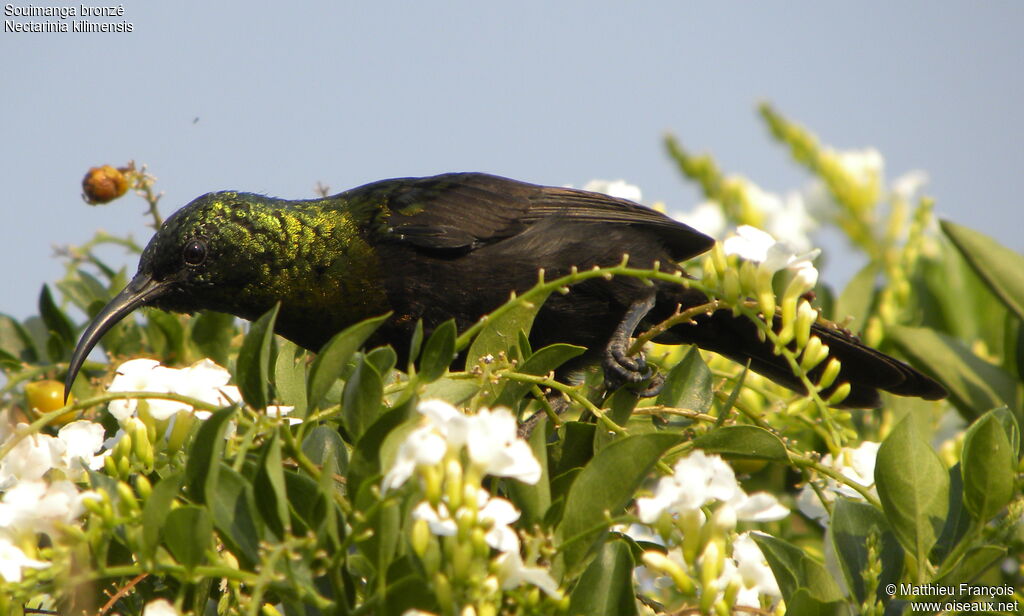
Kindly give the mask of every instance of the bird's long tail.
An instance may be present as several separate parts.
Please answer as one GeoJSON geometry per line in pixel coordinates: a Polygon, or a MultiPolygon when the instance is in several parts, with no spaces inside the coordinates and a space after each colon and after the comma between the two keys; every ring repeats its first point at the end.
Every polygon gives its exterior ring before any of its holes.
{"type": "MultiPolygon", "coordinates": [[[[872,408],[880,405],[879,389],[903,396],[914,396],[931,400],[944,398],[947,392],[939,383],[903,362],[865,345],[853,336],[843,331],[816,324],[812,327],[812,335],[818,336],[828,348],[829,356],[838,359],[841,365],[839,376],[831,387],[822,393],[826,398],[836,387],[845,382],[851,385],[850,393],[839,406],[857,408],[872,408]]],[[[675,325],[665,336],[665,341],[696,345],[703,349],[713,351],[744,364],[749,361],[751,369],[786,387],[801,392],[806,391],[803,383],[794,374],[785,358],[775,353],[773,344],[759,337],[757,326],[744,316],[734,316],[730,310],[718,310],[709,315],[698,316],[692,324],[675,325]]],[[[828,361],[821,363],[808,374],[812,382],[817,382],[828,361]]]]}

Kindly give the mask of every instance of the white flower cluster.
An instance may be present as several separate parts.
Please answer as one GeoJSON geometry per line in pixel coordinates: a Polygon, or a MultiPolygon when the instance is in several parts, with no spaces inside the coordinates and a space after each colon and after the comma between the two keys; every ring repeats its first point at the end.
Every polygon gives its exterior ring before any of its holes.
{"type": "Polygon", "coordinates": [[[657,537],[635,524],[627,532],[635,537],[639,533],[666,545],[667,552],[651,551],[644,554],[645,568],[638,568],[637,573],[641,588],[649,592],[667,584],[686,594],[698,594],[704,606],[724,599],[727,607],[738,605],[761,608],[762,598],[769,602],[777,600],[781,595],[773,574],[760,550],[748,532],[735,534],[737,520],[763,522],[784,519],[790,511],[768,493],[747,494],[738,483],[732,468],[719,457],[698,450],[676,462],[672,475],[660,478],[652,497],[636,498],[637,515],[640,521],[658,530],[657,537]],[[703,510],[714,508],[710,521],[703,510]],[[651,577],[652,570],[666,577],[651,577]]]}
{"type": "MultiPolygon", "coordinates": [[[[203,359],[186,368],[176,369],[161,365],[157,360],[141,358],[127,361],[119,366],[109,388],[108,392],[144,392],[177,394],[194,398],[218,407],[242,403],[242,397],[237,386],[228,384],[232,375],[227,370],[209,359],[203,359]]],[[[126,399],[112,401],[108,407],[111,414],[123,425],[131,416],[137,416],[140,404],[144,404],[150,416],[159,421],[170,419],[180,412],[193,412],[198,419],[209,418],[210,412],[199,410],[184,402],[172,400],[150,399],[142,400],[126,399]]],[[[293,407],[269,406],[266,411],[272,416],[285,416],[293,407]]]]}
{"type": "Polygon", "coordinates": [[[395,460],[383,479],[382,485],[384,492],[404,485],[413,475],[418,475],[427,493],[426,499],[417,504],[412,511],[413,519],[428,526],[432,534],[441,537],[453,537],[460,533],[460,524],[480,529],[486,544],[498,552],[493,564],[503,589],[510,589],[525,584],[535,585],[552,597],[561,597],[557,583],[544,568],[525,565],[520,553],[520,538],[511,525],[519,519],[519,512],[509,500],[492,495],[480,485],[484,476],[505,477],[531,484],[538,482],[543,471],[527,443],[518,437],[516,420],[507,409],[481,409],[474,415],[466,415],[448,403],[438,400],[426,400],[416,407],[422,417],[420,423],[405,438],[399,447],[395,460]]]}
{"type": "MultiPolygon", "coordinates": [[[[12,428],[7,412],[0,414],[0,450],[6,451],[0,461],[0,577],[9,582],[21,582],[24,567],[43,568],[51,564],[31,557],[39,533],[52,535],[59,532],[60,526],[74,524],[84,511],[85,500],[102,498],[97,492],[81,490],[78,484],[86,482],[86,469],[97,470],[112,466],[119,443],[130,433],[135,444],[127,450],[148,451],[151,464],[152,446],[147,436],[148,428],[138,416],[140,409],[146,409],[147,421],[167,422],[169,435],[178,413],[192,413],[201,420],[210,415],[183,402],[155,399],[121,399],[110,402],[108,409],[122,427],[114,437],[104,440],[105,432],[101,424],[87,420],[73,421],[61,427],[56,436],[28,432],[28,424],[20,423],[12,428]]],[[[228,384],[230,376],[227,370],[206,359],[184,369],[169,368],[152,359],[129,360],[118,367],[108,392],[133,392],[138,391],[186,395],[218,406],[236,403],[241,400],[237,387],[228,384]]],[[[286,415],[290,407],[268,408],[270,414],[286,415]]]]}
{"type": "MultiPolygon", "coordinates": [[[[874,469],[880,442],[864,441],[855,448],[843,448],[835,458],[830,454],[824,455],[821,460],[822,465],[832,468],[853,481],[869,488],[869,493],[877,496],[874,478],[874,469]]],[[[820,494],[809,484],[804,485],[797,498],[797,506],[802,513],[824,526],[828,526],[829,514],[824,504],[832,505],[838,497],[861,501],[865,500],[859,491],[828,477],[820,488],[820,494]],[[826,503],[822,502],[821,496],[825,499],[826,503]]]]}
{"type": "Polygon", "coordinates": [[[21,582],[23,567],[46,568],[50,563],[32,558],[21,548],[35,546],[37,533],[53,534],[63,525],[73,523],[84,511],[84,500],[98,497],[95,492],[81,491],[73,481],[82,481],[86,467],[95,470],[103,467],[103,458],[111,452],[98,453],[102,449],[104,432],[101,425],[85,420],[74,421],[63,426],[56,437],[28,432],[28,424],[20,423],[11,428],[8,412],[4,411],[0,416],[0,448],[8,451],[0,461],[0,557],[0,577],[9,582],[21,582]]]}

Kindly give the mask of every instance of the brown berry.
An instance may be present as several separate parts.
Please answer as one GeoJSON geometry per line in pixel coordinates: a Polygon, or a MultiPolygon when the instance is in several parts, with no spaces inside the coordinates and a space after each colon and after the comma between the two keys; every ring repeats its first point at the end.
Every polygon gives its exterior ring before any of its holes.
{"type": "Polygon", "coordinates": [[[125,194],[128,188],[128,180],[122,171],[109,165],[91,168],[82,180],[83,198],[90,204],[100,204],[109,202],[125,194]]]}

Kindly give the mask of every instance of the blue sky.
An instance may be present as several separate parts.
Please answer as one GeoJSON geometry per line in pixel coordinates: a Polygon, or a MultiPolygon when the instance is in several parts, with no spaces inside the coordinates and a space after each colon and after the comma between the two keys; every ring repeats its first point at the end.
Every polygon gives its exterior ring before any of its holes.
{"type": "MultiPolygon", "coordinates": [[[[142,161],[159,177],[165,214],[210,190],[236,189],[294,198],[311,196],[318,180],[337,191],[381,178],[466,170],[486,171],[538,183],[582,185],[592,178],[624,179],[642,187],[645,197],[682,210],[699,202],[698,192],[680,179],[661,148],[661,135],[670,130],[689,148],[713,153],[725,169],[742,173],[770,191],[800,188],[808,178],[769,137],[755,114],[755,103],[765,99],[839,148],[877,147],[884,155],[889,178],[917,168],[928,171],[939,214],[991,234],[1016,251],[1023,249],[1019,180],[1024,164],[1022,101],[1024,4],[1011,2],[707,3],[680,2],[352,3],[313,1],[294,3],[124,2],[131,33],[0,33],[3,79],[0,87],[3,291],[0,311],[22,318],[34,312],[40,285],[63,274],[51,246],[86,242],[98,228],[149,240],[141,200],[126,198],[104,207],[88,207],[79,199],[81,177],[90,165],[142,161]]],[[[834,254],[824,278],[841,282],[857,268],[827,235],[823,247],[834,254]]],[[[134,272],[135,258],[111,249],[106,258],[134,272]]],[[[33,6],[61,5],[33,0],[33,6]]]]}

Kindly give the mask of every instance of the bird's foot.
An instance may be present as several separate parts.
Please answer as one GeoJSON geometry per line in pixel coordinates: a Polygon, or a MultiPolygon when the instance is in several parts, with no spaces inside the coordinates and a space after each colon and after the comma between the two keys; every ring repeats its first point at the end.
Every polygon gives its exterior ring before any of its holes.
{"type": "Polygon", "coordinates": [[[644,385],[638,388],[630,387],[639,397],[652,397],[657,395],[664,386],[664,377],[652,366],[648,364],[642,352],[632,356],[627,354],[625,345],[612,344],[605,352],[602,364],[606,388],[611,391],[625,385],[644,385]]]}

